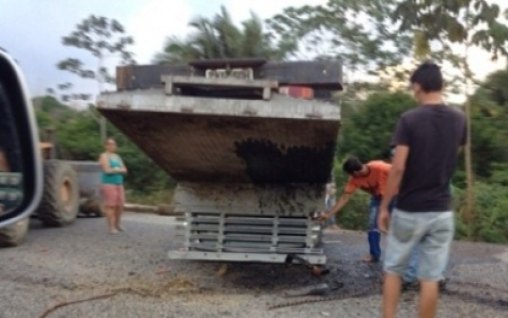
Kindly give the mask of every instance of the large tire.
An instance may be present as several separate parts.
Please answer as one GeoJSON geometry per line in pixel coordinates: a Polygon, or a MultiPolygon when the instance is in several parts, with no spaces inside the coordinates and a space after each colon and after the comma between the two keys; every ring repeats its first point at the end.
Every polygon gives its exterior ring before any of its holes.
{"type": "Polygon", "coordinates": [[[20,245],[23,241],[28,231],[29,225],[29,218],[25,218],[12,225],[8,226],[4,228],[0,229],[0,247],[12,247],[20,245]]]}
{"type": "Polygon", "coordinates": [[[77,174],[70,164],[64,161],[52,160],[47,160],[44,164],[44,188],[42,200],[37,211],[37,215],[44,225],[49,226],[64,226],[72,223],[76,218],[78,213],[79,197],[79,192],[77,174]]]}

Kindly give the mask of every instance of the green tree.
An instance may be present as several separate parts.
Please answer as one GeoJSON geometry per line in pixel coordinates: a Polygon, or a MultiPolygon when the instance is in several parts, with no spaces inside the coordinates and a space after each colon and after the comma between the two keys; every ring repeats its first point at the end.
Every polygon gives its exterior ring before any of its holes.
{"type": "MultiPolygon", "coordinates": [[[[508,189],[506,186],[499,186],[499,184],[490,184],[482,181],[478,181],[475,188],[476,215],[478,215],[474,223],[466,222],[463,218],[457,217],[457,238],[466,238],[480,241],[498,243],[508,243],[508,231],[505,230],[508,228],[508,189]]],[[[465,193],[459,189],[454,192],[458,204],[457,208],[460,209],[465,203],[465,193]]]]}
{"type": "Polygon", "coordinates": [[[72,160],[89,160],[96,161],[102,149],[102,145],[99,133],[99,124],[89,111],[80,111],[82,112],[77,112],[70,118],[68,120],[59,122],[56,128],[56,144],[58,153],[61,158],[72,160]]]}
{"type": "Polygon", "coordinates": [[[472,135],[473,145],[472,152],[475,158],[473,167],[476,175],[480,178],[486,179],[498,175],[497,180],[502,174],[503,166],[508,160],[508,149],[506,146],[506,141],[508,137],[508,128],[505,123],[508,117],[508,71],[499,71],[492,74],[480,85],[471,99],[472,119],[472,135]]]}
{"type": "MultiPolygon", "coordinates": [[[[401,114],[411,108],[416,106],[416,103],[412,97],[402,92],[396,92],[394,93],[377,93],[370,95],[366,101],[356,107],[356,111],[350,112],[348,118],[345,119],[339,141],[339,145],[338,152],[339,158],[343,158],[347,155],[355,155],[364,161],[386,158],[390,146],[390,142],[398,120],[401,114]]],[[[348,108],[347,104],[343,107],[348,108]]]]}
{"type": "Polygon", "coordinates": [[[464,211],[464,215],[468,222],[474,222],[474,187],[472,147],[472,110],[470,99],[472,88],[475,78],[469,67],[469,52],[472,47],[479,47],[491,53],[493,59],[497,59],[500,55],[507,56],[506,43],[508,39],[508,27],[499,20],[501,11],[498,5],[489,2],[485,0],[399,0],[397,7],[393,14],[394,19],[400,22],[400,32],[413,32],[416,45],[419,49],[419,54],[423,55],[432,53],[432,42],[437,42],[449,47],[450,44],[461,45],[464,50],[464,54],[454,54],[455,58],[451,60],[453,64],[460,67],[464,81],[464,91],[467,98],[465,109],[468,120],[467,125],[468,135],[465,150],[466,181],[467,185],[466,198],[466,205],[464,211]]]}
{"type": "Polygon", "coordinates": [[[45,96],[33,98],[34,109],[39,130],[39,137],[44,140],[44,134],[46,129],[55,129],[60,122],[64,122],[70,118],[74,115],[75,111],[60,102],[59,100],[52,96],[45,96]]]}
{"type": "Polygon", "coordinates": [[[220,13],[215,15],[212,19],[201,17],[197,17],[188,24],[195,31],[186,38],[182,39],[175,37],[170,37],[164,47],[163,52],[156,55],[155,62],[161,63],[184,62],[199,59],[228,58],[243,58],[250,57],[282,59],[293,47],[285,46],[283,41],[278,46],[274,44],[268,33],[264,31],[263,24],[259,17],[252,12],[249,19],[242,22],[241,27],[236,26],[226,8],[222,5],[220,13]]]}
{"type": "Polygon", "coordinates": [[[394,26],[392,14],[396,7],[397,0],[330,0],[324,5],[307,5],[300,7],[287,7],[282,13],[271,18],[268,22],[274,37],[285,39],[286,43],[296,46],[307,51],[316,52],[323,47],[327,47],[327,55],[335,57],[343,61],[346,71],[359,70],[365,73],[369,71],[376,74],[390,66],[399,65],[406,58],[411,57],[412,37],[409,32],[400,32],[394,26]]]}
{"type": "MultiPolygon", "coordinates": [[[[421,40],[426,38],[425,33],[408,28],[400,28],[397,12],[404,0],[329,0],[323,5],[307,5],[299,7],[287,7],[282,13],[275,16],[267,22],[274,37],[283,39],[292,46],[297,47],[296,52],[311,52],[314,57],[324,54],[341,60],[344,66],[345,82],[350,86],[361,85],[372,85],[372,79],[380,86],[400,88],[405,86],[412,71],[422,60],[431,59],[440,62],[446,61],[457,64],[458,60],[448,42],[434,42],[430,52],[430,43],[421,40]],[[366,80],[366,75],[370,75],[370,79],[366,80]]],[[[457,75],[453,72],[445,74],[449,84],[448,91],[455,94],[457,88],[457,75]]]]}
{"type": "MultiPolygon", "coordinates": [[[[57,68],[74,74],[84,79],[90,79],[96,81],[98,85],[98,91],[101,92],[104,83],[112,83],[115,79],[109,72],[104,62],[106,58],[114,57],[119,58],[122,64],[133,64],[134,62],[132,53],[129,48],[134,42],[132,38],[126,34],[125,28],[117,20],[99,16],[91,15],[79,23],[74,30],[69,35],[62,38],[62,45],[77,48],[87,52],[94,57],[97,63],[95,66],[88,66],[81,60],[77,58],[68,58],[58,62],[57,68]]],[[[101,139],[105,140],[107,134],[105,119],[101,117],[100,125],[101,131],[101,139]]],[[[83,97],[82,93],[74,96],[79,98],[83,97]]]]}

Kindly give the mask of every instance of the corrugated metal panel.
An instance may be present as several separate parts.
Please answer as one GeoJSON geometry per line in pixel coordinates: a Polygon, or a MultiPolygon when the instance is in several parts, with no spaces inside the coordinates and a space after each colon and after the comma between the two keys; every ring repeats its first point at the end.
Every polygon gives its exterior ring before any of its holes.
{"type": "Polygon", "coordinates": [[[182,244],[187,251],[239,252],[270,253],[322,254],[324,250],[320,249],[321,228],[307,216],[293,217],[258,217],[226,214],[222,213],[214,214],[206,213],[188,212],[178,228],[182,244]]]}

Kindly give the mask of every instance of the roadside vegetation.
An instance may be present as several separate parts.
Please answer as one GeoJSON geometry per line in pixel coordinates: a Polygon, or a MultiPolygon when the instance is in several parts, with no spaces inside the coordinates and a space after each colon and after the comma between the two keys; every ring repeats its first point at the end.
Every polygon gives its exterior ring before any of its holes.
{"type": "MultiPolygon", "coordinates": [[[[494,59],[507,59],[508,28],[499,7],[484,0],[455,1],[373,0],[329,0],[325,5],[290,7],[265,22],[254,14],[237,26],[225,8],[212,17],[197,17],[190,22],[188,36],[184,38],[169,36],[159,52],[154,52],[154,63],[183,63],[192,59],[254,57],[281,60],[308,58],[323,59],[340,59],[344,64],[346,91],[336,98],[341,105],[343,125],[338,141],[335,171],[335,179],[339,189],[346,179],[340,168],[342,160],[349,155],[357,155],[361,160],[387,159],[389,141],[400,113],[417,105],[406,90],[408,75],[415,65],[426,59],[433,59],[446,66],[449,96],[463,95],[466,102],[452,106],[464,109],[471,125],[471,138],[464,150],[459,168],[453,180],[457,221],[457,237],[497,243],[508,243],[508,125],[508,70],[497,71],[480,82],[469,69],[468,48],[476,47],[484,50],[494,59]],[[370,81],[363,80],[368,74],[370,81]]],[[[48,88],[48,95],[34,98],[34,106],[41,131],[47,128],[55,129],[57,152],[59,158],[73,160],[97,160],[106,133],[118,140],[120,153],[130,170],[127,180],[129,199],[137,203],[168,203],[176,183],[113,126],[104,122],[91,103],[88,108],[79,110],[69,106],[76,99],[86,100],[86,96],[80,92],[69,93],[72,83],[64,83],[57,89],[48,88]]],[[[87,50],[101,61],[105,50],[119,55],[122,61],[133,62],[129,47],[134,41],[118,21],[92,16],[77,25],[76,32],[63,38],[63,44],[87,50]],[[92,42],[81,42],[91,33],[100,35],[92,42]]],[[[344,228],[365,229],[368,196],[357,193],[337,220],[344,228]]],[[[71,58],[60,63],[58,68],[100,83],[110,83],[114,78],[102,67],[90,70],[78,60],[71,58]]]]}

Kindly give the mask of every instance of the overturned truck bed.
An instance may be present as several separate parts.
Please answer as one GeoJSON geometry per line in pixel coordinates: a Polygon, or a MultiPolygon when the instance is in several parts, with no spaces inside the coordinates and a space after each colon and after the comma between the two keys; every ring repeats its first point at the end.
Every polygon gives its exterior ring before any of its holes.
{"type": "Polygon", "coordinates": [[[310,218],[312,213],[323,206],[324,198],[324,186],[330,178],[340,121],[340,111],[338,106],[311,96],[329,99],[332,92],[340,89],[340,65],[335,62],[309,62],[267,63],[263,61],[203,61],[185,66],[132,66],[120,67],[117,72],[117,92],[102,94],[97,102],[99,110],[157,164],[179,182],[173,199],[176,211],[182,213],[179,228],[181,248],[169,252],[170,258],[209,260],[276,262],[284,262],[288,255],[298,255],[315,264],[322,264],[326,261],[321,244],[321,226],[310,218]]]}

